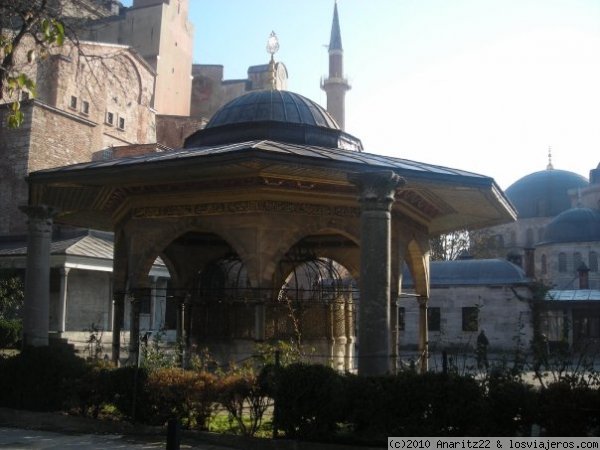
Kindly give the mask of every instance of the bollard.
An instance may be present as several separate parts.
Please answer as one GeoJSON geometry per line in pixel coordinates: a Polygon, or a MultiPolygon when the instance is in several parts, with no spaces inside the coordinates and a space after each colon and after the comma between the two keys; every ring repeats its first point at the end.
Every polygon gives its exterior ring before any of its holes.
{"type": "Polygon", "coordinates": [[[169,419],[168,423],[167,434],[167,439],[166,450],[180,450],[181,435],[180,426],[178,419],[169,419]]]}

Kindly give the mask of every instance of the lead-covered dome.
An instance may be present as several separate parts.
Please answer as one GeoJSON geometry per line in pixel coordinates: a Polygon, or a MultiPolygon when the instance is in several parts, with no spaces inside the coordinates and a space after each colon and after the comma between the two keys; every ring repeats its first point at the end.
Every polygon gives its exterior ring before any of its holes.
{"type": "Polygon", "coordinates": [[[568,192],[571,189],[587,187],[590,183],[583,177],[573,172],[551,169],[530,174],[520,179],[507,188],[505,193],[517,210],[519,218],[550,217],[557,215],[572,207],[568,192]]]}
{"type": "Polygon", "coordinates": [[[301,95],[291,92],[272,89],[250,92],[234,99],[219,109],[210,120],[205,128],[195,133],[186,139],[185,148],[200,146],[225,144],[258,140],[268,140],[357,151],[362,151],[362,144],[360,140],[342,130],[330,114],[317,103],[301,95]]]}
{"type": "Polygon", "coordinates": [[[217,111],[205,127],[212,128],[225,125],[253,122],[272,121],[291,123],[322,127],[339,130],[340,128],[334,119],[325,109],[315,102],[301,95],[289,91],[271,90],[264,90],[260,91],[254,91],[236,98],[225,105],[217,111]]]}
{"type": "Polygon", "coordinates": [[[600,242],[600,212],[596,210],[588,208],[574,208],[563,212],[556,217],[547,225],[545,235],[544,243],[561,243],[584,242],[600,242]]]}

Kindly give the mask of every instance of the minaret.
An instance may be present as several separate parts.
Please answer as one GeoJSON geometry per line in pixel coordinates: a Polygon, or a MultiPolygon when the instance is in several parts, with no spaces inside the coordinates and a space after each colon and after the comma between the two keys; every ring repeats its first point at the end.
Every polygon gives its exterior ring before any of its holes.
{"type": "Polygon", "coordinates": [[[329,76],[321,82],[321,88],[326,92],[327,98],[327,110],[334,118],[342,129],[345,129],[345,94],[350,88],[348,81],[344,78],[343,69],[343,51],[337,5],[337,0],[334,5],[334,12],[329,46],[328,50],[329,56],[329,76]]]}

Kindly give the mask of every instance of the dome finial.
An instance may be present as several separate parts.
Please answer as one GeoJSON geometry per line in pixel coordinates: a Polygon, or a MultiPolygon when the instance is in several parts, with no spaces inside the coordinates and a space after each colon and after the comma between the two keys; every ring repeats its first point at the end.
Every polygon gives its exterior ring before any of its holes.
{"type": "Polygon", "coordinates": [[[553,170],[554,168],[552,162],[552,148],[550,145],[548,148],[548,164],[546,168],[548,170],[553,170]]]}
{"type": "Polygon", "coordinates": [[[275,32],[272,31],[268,39],[266,48],[268,52],[271,56],[269,64],[269,78],[271,89],[274,90],[276,89],[276,67],[274,58],[274,54],[279,50],[279,41],[275,32]]]}

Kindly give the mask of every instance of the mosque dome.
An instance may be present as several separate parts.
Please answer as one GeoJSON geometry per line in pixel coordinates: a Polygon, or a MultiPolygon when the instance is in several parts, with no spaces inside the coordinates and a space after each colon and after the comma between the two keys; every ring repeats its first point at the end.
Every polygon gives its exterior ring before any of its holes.
{"type": "Polygon", "coordinates": [[[330,114],[319,104],[301,95],[287,91],[271,89],[253,91],[231,100],[216,112],[203,130],[198,131],[186,139],[185,147],[234,143],[265,139],[290,143],[320,146],[358,151],[362,151],[362,144],[359,139],[341,130],[339,126],[330,114]]]}
{"type": "Polygon", "coordinates": [[[560,243],[583,242],[596,242],[600,241],[600,211],[588,208],[574,208],[563,212],[556,217],[547,225],[545,235],[544,243],[560,243]]]}
{"type": "Polygon", "coordinates": [[[555,216],[571,208],[571,202],[568,193],[570,189],[587,187],[589,183],[585,178],[575,173],[562,170],[548,169],[530,174],[520,179],[507,188],[505,193],[517,210],[519,218],[548,217],[555,216]]]}

